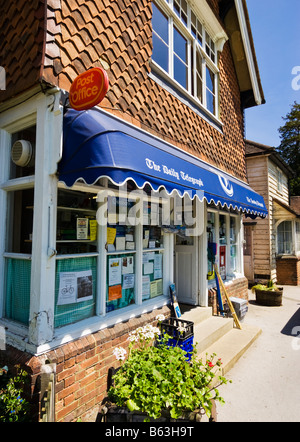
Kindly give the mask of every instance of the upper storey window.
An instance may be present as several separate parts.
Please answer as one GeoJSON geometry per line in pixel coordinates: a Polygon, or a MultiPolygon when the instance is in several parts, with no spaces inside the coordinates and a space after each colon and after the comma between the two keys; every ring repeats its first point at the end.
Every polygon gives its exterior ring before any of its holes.
{"type": "Polygon", "coordinates": [[[152,60],[154,69],[168,82],[191,99],[215,117],[218,117],[218,74],[216,46],[213,40],[186,0],[157,0],[152,5],[153,15],[152,19],[153,41],[153,51],[152,60]]]}

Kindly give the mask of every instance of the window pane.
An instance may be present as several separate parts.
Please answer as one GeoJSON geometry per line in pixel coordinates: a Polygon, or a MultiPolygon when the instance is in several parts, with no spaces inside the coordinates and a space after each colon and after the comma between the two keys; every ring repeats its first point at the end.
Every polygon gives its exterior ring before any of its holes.
{"type": "Polygon", "coordinates": [[[230,217],[230,271],[233,272],[237,271],[237,227],[236,218],[234,217],[230,217]]]}
{"type": "Polygon", "coordinates": [[[6,264],[6,287],[5,310],[5,317],[22,323],[28,326],[29,319],[30,297],[31,275],[31,260],[18,259],[8,258],[6,264]]]}
{"type": "Polygon", "coordinates": [[[174,51],[186,64],[187,58],[187,41],[182,35],[175,27],[174,30],[174,51]]]}
{"type": "Polygon", "coordinates": [[[196,59],[196,73],[197,89],[197,93],[196,95],[198,99],[202,102],[202,62],[202,58],[199,52],[197,50],[196,59]]]}
{"type": "Polygon", "coordinates": [[[220,244],[225,244],[227,243],[226,234],[226,216],[221,214],[219,218],[219,238],[220,244]]]}
{"type": "Polygon", "coordinates": [[[136,265],[135,260],[135,252],[130,253],[107,255],[107,277],[106,300],[106,312],[120,309],[135,303],[135,269],[136,265]]]}
{"type": "Polygon", "coordinates": [[[210,112],[214,114],[215,112],[215,98],[213,94],[211,94],[207,89],[206,99],[207,97],[207,108],[210,112]]]}
{"type": "Polygon", "coordinates": [[[192,34],[194,37],[201,45],[202,47],[202,26],[200,22],[198,20],[193,12],[191,10],[191,30],[192,34]]]}
{"type": "Polygon", "coordinates": [[[278,251],[279,254],[291,254],[293,253],[292,232],[292,224],[290,221],[286,221],[281,223],[278,227],[277,231],[278,251]]]}
{"type": "Polygon", "coordinates": [[[187,25],[187,4],[186,0],[174,0],[174,10],[175,12],[182,21],[183,23],[187,25]]]}
{"type": "Polygon", "coordinates": [[[187,88],[187,40],[178,32],[176,28],[174,28],[174,79],[180,83],[183,87],[187,88]]]}
{"type": "Polygon", "coordinates": [[[169,71],[168,54],[169,53],[168,46],[158,37],[154,34],[153,35],[153,52],[152,57],[155,62],[167,72],[169,71]]]}
{"type": "Polygon", "coordinates": [[[54,327],[59,327],[86,319],[90,317],[94,316],[96,303],[97,271],[97,257],[88,257],[82,256],[82,257],[57,260],[56,265],[55,290],[55,300],[54,327]],[[69,303],[66,303],[62,298],[69,295],[69,303]]]}
{"type": "Polygon", "coordinates": [[[35,155],[36,133],[36,125],[12,134],[12,147],[15,142],[13,157],[15,161],[11,161],[10,166],[10,179],[18,178],[35,174],[35,155]],[[20,161],[22,151],[23,153],[24,162],[22,165],[18,162],[20,161]],[[15,143],[20,140],[25,140],[25,144],[23,148],[21,143],[17,143],[15,143]]]}
{"type": "Polygon", "coordinates": [[[153,10],[152,21],[152,27],[153,31],[160,36],[162,40],[168,43],[168,19],[153,3],[152,5],[153,10]]]}
{"type": "Polygon", "coordinates": [[[213,93],[215,92],[214,89],[214,75],[212,71],[207,67],[206,68],[206,84],[208,89],[213,93]]]}
{"type": "Polygon", "coordinates": [[[11,221],[7,224],[8,232],[8,236],[7,251],[15,253],[24,253],[31,254],[32,246],[33,217],[34,207],[33,200],[34,202],[34,189],[26,189],[8,193],[8,198],[11,221]]]}
{"type": "Polygon", "coordinates": [[[153,52],[152,56],[153,60],[157,63],[167,72],[169,71],[168,60],[169,43],[168,30],[168,18],[152,3],[153,13],[152,19],[153,39],[153,52]]]}
{"type": "Polygon", "coordinates": [[[182,61],[175,56],[174,59],[174,79],[179,83],[185,88],[187,88],[187,68],[185,64],[181,62],[182,61]]]}
{"type": "Polygon", "coordinates": [[[206,83],[207,91],[206,96],[207,104],[207,108],[210,112],[215,113],[215,98],[214,93],[215,95],[214,80],[214,74],[207,66],[206,68],[206,83]]]}

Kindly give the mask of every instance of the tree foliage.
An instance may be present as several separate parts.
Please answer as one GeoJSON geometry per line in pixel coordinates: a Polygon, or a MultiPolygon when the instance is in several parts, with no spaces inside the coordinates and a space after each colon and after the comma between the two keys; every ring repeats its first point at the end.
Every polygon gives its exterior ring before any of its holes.
{"type": "Polygon", "coordinates": [[[281,141],[278,151],[282,157],[295,173],[295,175],[290,181],[290,193],[292,196],[296,196],[300,195],[300,103],[294,102],[289,113],[283,119],[286,123],[278,129],[280,135],[281,141]]]}

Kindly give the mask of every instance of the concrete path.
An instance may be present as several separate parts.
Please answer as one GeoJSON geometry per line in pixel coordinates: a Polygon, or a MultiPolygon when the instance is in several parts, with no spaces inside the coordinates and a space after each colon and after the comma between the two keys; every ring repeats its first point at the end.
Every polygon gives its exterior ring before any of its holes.
{"type": "Polygon", "coordinates": [[[225,401],[225,405],[217,405],[217,422],[300,422],[300,287],[284,286],[283,307],[268,307],[260,306],[255,303],[255,296],[249,290],[249,310],[244,321],[245,324],[258,326],[262,329],[262,333],[231,370],[226,374],[227,378],[233,380],[231,384],[224,385],[219,388],[220,393],[225,401]]]}

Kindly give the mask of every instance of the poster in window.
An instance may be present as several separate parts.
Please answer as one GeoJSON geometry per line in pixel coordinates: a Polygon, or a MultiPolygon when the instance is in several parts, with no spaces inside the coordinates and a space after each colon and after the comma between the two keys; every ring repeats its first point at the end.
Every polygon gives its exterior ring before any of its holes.
{"type": "Polygon", "coordinates": [[[88,222],[89,222],[88,218],[77,218],[76,233],[77,231],[77,240],[81,239],[85,240],[88,239],[88,222]]]}
{"type": "Polygon", "coordinates": [[[154,279],[161,279],[162,277],[162,254],[155,254],[154,259],[154,279]]]}
{"type": "Polygon", "coordinates": [[[122,280],[122,259],[120,258],[113,258],[109,259],[109,286],[117,285],[121,284],[122,280]]]}
{"type": "Polygon", "coordinates": [[[108,301],[111,301],[116,300],[122,298],[122,286],[120,285],[116,285],[114,286],[110,286],[108,292],[108,301]]]}
{"type": "Polygon", "coordinates": [[[90,239],[91,241],[95,241],[97,238],[97,221],[95,220],[91,220],[89,221],[90,233],[90,239]]]}
{"type": "Polygon", "coordinates": [[[226,279],[226,246],[220,246],[220,274],[222,278],[222,279],[226,279]]]}
{"type": "Polygon", "coordinates": [[[57,305],[63,305],[75,303],[90,300],[93,298],[93,284],[92,273],[91,269],[86,271],[76,272],[61,272],[59,275],[59,289],[58,296],[57,305]]]}
{"type": "Polygon", "coordinates": [[[122,288],[125,289],[129,289],[134,288],[135,275],[133,274],[125,274],[123,277],[123,283],[122,288]]]}
{"type": "Polygon", "coordinates": [[[122,258],[122,274],[124,275],[128,274],[132,274],[134,272],[133,261],[133,256],[127,256],[122,258]]]}
{"type": "Polygon", "coordinates": [[[144,299],[148,299],[150,296],[151,287],[150,286],[150,276],[148,275],[142,277],[142,298],[144,299]]]}

